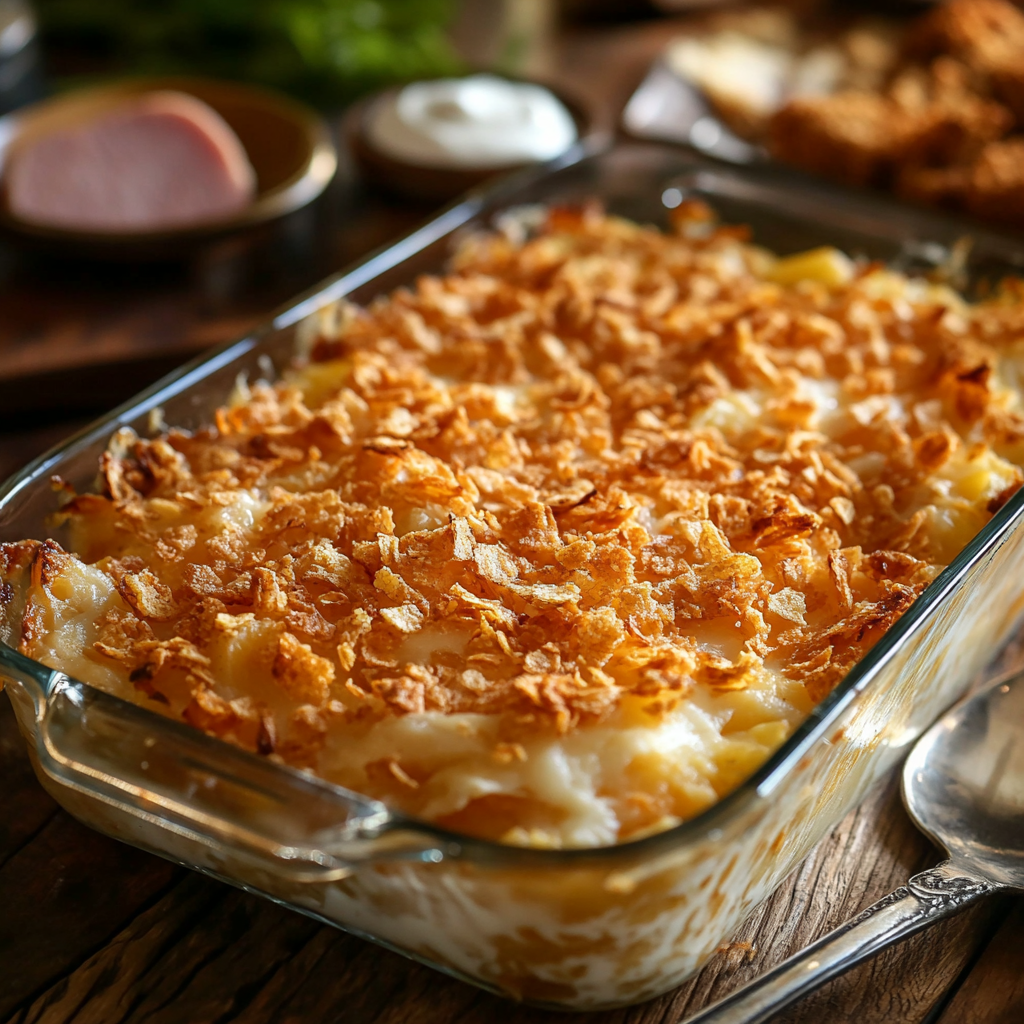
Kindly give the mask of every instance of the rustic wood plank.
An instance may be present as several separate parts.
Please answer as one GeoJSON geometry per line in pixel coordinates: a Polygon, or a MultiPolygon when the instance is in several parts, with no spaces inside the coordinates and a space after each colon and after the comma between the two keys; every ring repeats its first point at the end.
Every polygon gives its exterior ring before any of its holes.
{"type": "Polygon", "coordinates": [[[0,241],[0,422],[15,430],[20,416],[95,414],[125,400],[169,370],[207,348],[242,336],[287,300],[371,250],[407,232],[428,216],[431,209],[372,193],[359,181],[343,148],[337,178],[320,200],[274,225],[207,245],[182,260],[146,263],[57,258],[19,250],[12,241],[0,241]]]}
{"type": "Polygon", "coordinates": [[[110,941],[152,898],[172,884],[180,869],[125,845],[108,840],[59,811],[0,867],[0,907],[4,908],[0,934],[0,1015],[5,1015],[34,994],[72,972],[86,954],[110,941]]]}
{"type": "MultiPolygon", "coordinates": [[[[235,301],[210,302],[188,277],[173,269],[154,270],[142,279],[116,267],[89,275],[72,264],[46,262],[22,266],[15,282],[0,290],[0,413],[7,424],[15,425],[19,416],[59,415],[97,413],[125,399],[201,349],[245,333],[267,306],[235,301]]],[[[270,303],[286,296],[275,292],[270,303]]]]}
{"type": "Polygon", "coordinates": [[[292,957],[321,927],[311,921],[197,875],[189,875],[140,915],[113,941],[16,1019],[25,1022],[71,1019],[99,1024],[124,1020],[215,1020],[226,1014],[251,985],[280,960],[292,957]]]}
{"type": "Polygon", "coordinates": [[[1013,901],[1011,913],[988,944],[980,958],[935,1024],[1020,1024],[1024,1016],[1024,899],[1018,898],[1013,901]]]}
{"type": "Polygon", "coordinates": [[[610,31],[607,25],[578,28],[559,39],[552,51],[549,65],[544,70],[544,76],[568,94],[587,103],[594,117],[596,129],[614,132],[627,101],[669,41],[692,20],[687,18],[666,18],[616,26],[610,31]]]}
{"type": "MultiPolygon", "coordinates": [[[[0,957],[0,1015],[5,1015],[40,990],[53,985],[130,922],[144,905],[185,872],[165,862],[107,838],[79,824],[60,809],[36,781],[9,700],[0,695],[0,957]]],[[[49,441],[44,431],[36,439],[43,448],[49,441]]]]}
{"type": "MultiPolygon", "coordinates": [[[[204,879],[193,877],[171,889],[111,941],[14,1019],[20,1024],[103,1024],[135,1021],[258,1024],[340,1019],[388,1024],[403,1022],[483,1024],[498,1019],[514,1024],[565,1021],[564,1016],[509,1004],[354,938],[316,924],[276,906],[204,879]],[[333,1016],[342,1005],[346,1015],[333,1016]]],[[[728,951],[713,959],[697,978],[674,993],[640,1007],[580,1018],[595,1024],[669,1024],[758,974],[903,880],[906,875],[935,861],[935,854],[899,810],[895,785],[891,781],[845,821],[735,936],[759,949],[752,961],[728,951]]],[[[938,926],[813,995],[779,1021],[924,1021],[989,934],[999,907],[992,905],[938,926]]]]}

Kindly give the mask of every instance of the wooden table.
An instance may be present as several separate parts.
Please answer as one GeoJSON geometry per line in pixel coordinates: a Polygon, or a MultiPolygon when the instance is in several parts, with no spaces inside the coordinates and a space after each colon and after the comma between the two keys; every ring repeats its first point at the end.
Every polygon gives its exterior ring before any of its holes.
{"type": "MultiPolygon", "coordinates": [[[[0,698],[0,1020],[22,1024],[265,1024],[463,1024],[563,1022],[567,1017],[513,1005],[269,903],[102,837],[75,822],[48,798],[33,778],[7,701],[0,698]]],[[[80,419],[121,399],[197,350],[240,333],[287,296],[414,224],[428,213],[366,193],[344,163],[338,182],[316,206],[261,245],[226,243],[212,249],[189,267],[124,268],[56,263],[0,248],[0,430],[0,472],[6,474],[70,431],[80,419]]],[[[847,817],[692,981],[673,993],[640,1007],[579,1018],[597,1024],[670,1024],[769,967],[938,859],[901,810],[894,777],[847,817]]],[[[782,1023],[1010,1024],[1024,1021],[1024,901],[999,898],[931,929],[832,983],[777,1018],[782,1023]]],[[[674,29],[668,22],[574,32],[562,40],[553,66],[562,84],[589,100],[600,123],[610,126],[653,55],[674,29]]],[[[1024,640],[1002,656],[1005,664],[1024,662],[1024,640]]]]}

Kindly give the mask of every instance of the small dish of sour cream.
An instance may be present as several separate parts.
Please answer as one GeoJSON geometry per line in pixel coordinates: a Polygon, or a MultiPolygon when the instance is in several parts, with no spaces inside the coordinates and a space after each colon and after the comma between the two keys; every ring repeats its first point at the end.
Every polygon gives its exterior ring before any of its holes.
{"type": "Polygon", "coordinates": [[[552,159],[567,150],[578,138],[577,126],[569,110],[550,90],[538,85],[509,81],[487,73],[463,78],[416,82],[382,98],[367,124],[368,141],[380,151],[396,160],[432,167],[486,169],[552,159]]]}
{"type": "Polygon", "coordinates": [[[553,159],[570,149],[586,131],[585,118],[544,85],[508,80],[491,74],[477,74],[461,78],[420,81],[377,95],[355,112],[355,130],[349,136],[357,156],[376,182],[422,198],[436,199],[450,197],[497,171],[553,159]]]}

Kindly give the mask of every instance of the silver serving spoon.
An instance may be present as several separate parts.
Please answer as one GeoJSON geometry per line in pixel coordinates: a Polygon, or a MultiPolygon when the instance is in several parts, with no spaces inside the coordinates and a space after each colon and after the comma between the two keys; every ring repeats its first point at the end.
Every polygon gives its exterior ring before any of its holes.
{"type": "Polygon", "coordinates": [[[948,915],[956,913],[980,897],[995,892],[1024,889],[1024,677],[1023,673],[994,683],[947,713],[917,742],[903,768],[902,787],[904,803],[915,824],[946,852],[949,858],[935,868],[918,874],[845,924],[759,978],[687,1020],[687,1024],[756,1024],[767,1020],[780,1009],[891,944],[948,915]]]}

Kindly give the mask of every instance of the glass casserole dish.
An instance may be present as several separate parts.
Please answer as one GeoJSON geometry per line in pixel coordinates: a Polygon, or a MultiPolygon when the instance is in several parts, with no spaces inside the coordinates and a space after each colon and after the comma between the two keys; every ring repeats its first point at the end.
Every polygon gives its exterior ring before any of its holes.
{"type": "MultiPolygon", "coordinates": [[[[645,1000],[678,984],[701,964],[966,684],[1008,634],[1024,606],[1024,585],[1010,569],[1019,547],[1024,496],[1017,494],[771,759],[748,782],[700,816],[668,831],[611,847],[559,851],[513,847],[459,835],[389,810],[383,804],[265,760],[68,678],[2,646],[0,664],[40,780],[70,812],[111,835],[261,893],[495,991],[530,1001],[583,1010],[645,1000]]],[[[628,145],[521,177],[455,206],[413,235],[294,304],[263,331],[186,368],[17,475],[0,496],[1,540],[50,534],[45,520],[58,504],[48,481],[56,473],[81,492],[89,489],[109,437],[123,425],[150,436],[165,423],[191,429],[209,422],[240,374],[265,378],[290,361],[304,318],[345,295],[360,303],[442,266],[457,236],[518,206],[598,197],[614,212],[657,223],[685,196],[706,199],[727,221],[750,223],[756,240],[785,254],[823,244],[922,270],[943,260],[965,228],[952,222],[802,182],[782,173],[725,170],[672,148],[628,145]]],[[[967,270],[979,279],[995,277],[1024,265],[1024,245],[977,232],[967,270]]]]}

